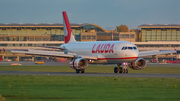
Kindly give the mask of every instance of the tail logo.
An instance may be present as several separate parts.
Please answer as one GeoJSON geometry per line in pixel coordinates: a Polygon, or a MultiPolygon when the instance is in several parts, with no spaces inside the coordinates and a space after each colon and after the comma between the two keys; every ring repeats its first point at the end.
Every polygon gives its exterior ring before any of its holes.
{"type": "Polygon", "coordinates": [[[63,19],[64,23],[63,21],[64,31],[64,39],[65,43],[67,43],[71,41],[74,42],[76,42],[76,40],[75,40],[71,30],[70,24],[67,16],[66,11],[61,12],[63,13],[63,19]]]}

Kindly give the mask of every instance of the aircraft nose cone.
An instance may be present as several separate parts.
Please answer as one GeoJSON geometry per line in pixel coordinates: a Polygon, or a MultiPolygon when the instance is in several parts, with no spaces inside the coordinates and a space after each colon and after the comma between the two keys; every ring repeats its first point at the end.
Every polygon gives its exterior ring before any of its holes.
{"type": "Polygon", "coordinates": [[[137,51],[129,51],[127,52],[128,51],[124,52],[125,57],[138,57],[139,56],[139,52],[137,51]]]}
{"type": "Polygon", "coordinates": [[[134,57],[138,57],[139,53],[138,51],[133,51],[129,53],[132,55],[130,56],[134,57]]]}

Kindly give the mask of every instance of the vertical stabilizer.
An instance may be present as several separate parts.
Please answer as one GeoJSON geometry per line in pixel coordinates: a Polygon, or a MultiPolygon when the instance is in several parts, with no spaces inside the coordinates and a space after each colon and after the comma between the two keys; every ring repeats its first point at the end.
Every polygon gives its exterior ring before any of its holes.
{"type": "Polygon", "coordinates": [[[61,12],[63,13],[63,19],[64,33],[64,39],[65,43],[73,42],[77,42],[76,41],[73,35],[69,21],[67,16],[66,11],[61,12]]]}

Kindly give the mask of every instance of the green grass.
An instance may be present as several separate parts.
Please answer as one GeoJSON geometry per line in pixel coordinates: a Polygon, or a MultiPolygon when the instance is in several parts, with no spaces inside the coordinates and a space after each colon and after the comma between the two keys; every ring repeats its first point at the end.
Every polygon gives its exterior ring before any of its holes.
{"type": "MultiPolygon", "coordinates": [[[[0,71],[33,71],[50,72],[75,72],[75,70],[71,68],[69,67],[71,66],[0,66],[0,71]]],[[[141,70],[134,70],[129,68],[129,73],[173,73],[177,74],[180,73],[180,68],[178,67],[146,67],[145,69],[141,70]]],[[[114,69],[114,66],[94,66],[90,65],[92,66],[88,66],[85,72],[102,73],[113,73],[114,69]]]]}
{"type": "MultiPolygon", "coordinates": [[[[72,100],[70,101],[112,101],[116,100],[127,101],[153,101],[151,100],[158,101],[180,101],[180,79],[160,78],[135,78],[113,77],[84,77],[62,76],[22,76],[18,75],[14,76],[8,75],[0,75],[0,101],[3,101],[4,98],[7,101],[53,101],[57,101],[61,100],[66,101],[72,100]]],[[[32,71],[53,72],[76,72],[68,66],[0,66],[0,71],[32,71]]],[[[135,70],[129,69],[129,73],[180,73],[180,68],[176,67],[147,67],[142,70],[135,70]]],[[[114,66],[89,66],[86,70],[86,72],[90,72],[113,73],[114,66]]]]}
{"type": "MultiPolygon", "coordinates": [[[[82,77],[60,76],[12,76],[8,75],[4,76],[0,75],[0,94],[8,101],[57,101],[61,100],[66,101],[72,100],[70,101],[114,101],[118,100],[125,101],[179,101],[180,99],[180,79],[157,78],[132,78],[110,77],[82,77]]],[[[1,101],[1,97],[0,100],[1,101]]]]}

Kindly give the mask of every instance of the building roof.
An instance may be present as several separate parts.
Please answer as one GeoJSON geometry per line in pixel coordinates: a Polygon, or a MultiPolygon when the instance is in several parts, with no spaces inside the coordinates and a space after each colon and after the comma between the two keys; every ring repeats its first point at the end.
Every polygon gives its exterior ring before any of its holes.
{"type": "MultiPolygon", "coordinates": [[[[28,23],[22,24],[24,23],[9,23],[11,24],[4,23],[0,23],[0,27],[17,27],[15,28],[22,27],[63,27],[63,24],[59,23],[50,24],[46,23],[42,23],[36,24],[28,23]]],[[[70,24],[72,28],[73,27],[80,28],[78,27],[84,28],[84,26],[88,26],[87,25],[92,27],[88,28],[91,30],[96,29],[97,30],[98,29],[102,31],[103,33],[105,30],[103,28],[95,24],[86,23],[82,24],[81,23],[77,24],[76,23],[72,23],[70,24]]]]}
{"type": "MultiPolygon", "coordinates": [[[[104,32],[106,31],[101,27],[95,24],[90,24],[86,23],[86,24],[83,25],[90,25],[95,26],[104,32]]],[[[94,29],[93,27],[92,29],[94,29]]]]}
{"type": "Polygon", "coordinates": [[[146,42],[131,42],[137,45],[148,45],[150,44],[154,45],[167,44],[178,44],[179,46],[180,42],[180,41],[150,41],[146,42]]]}
{"type": "MultiPolygon", "coordinates": [[[[35,24],[29,23],[24,23],[26,24],[20,23],[15,23],[5,24],[7,23],[3,24],[5,23],[0,23],[0,27],[63,27],[63,24],[59,23],[50,24],[44,23],[35,24]]],[[[73,27],[82,27],[85,25],[83,24],[77,24],[71,23],[70,25],[73,27]]]]}
{"type": "Polygon", "coordinates": [[[64,41],[0,41],[1,44],[64,44],[64,41]]]}
{"type": "Polygon", "coordinates": [[[180,24],[144,24],[137,27],[141,28],[180,28],[180,24]]]}

